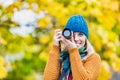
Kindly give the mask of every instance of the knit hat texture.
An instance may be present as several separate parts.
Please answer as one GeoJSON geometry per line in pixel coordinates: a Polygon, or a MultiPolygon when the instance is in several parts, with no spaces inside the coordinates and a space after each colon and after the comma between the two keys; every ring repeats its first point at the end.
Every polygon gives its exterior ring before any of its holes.
{"type": "Polygon", "coordinates": [[[88,32],[88,27],[86,22],[83,16],[79,15],[73,15],[75,16],[71,16],[68,21],[66,25],[66,28],[68,28],[72,30],[74,32],[81,32],[82,33],[88,38],[89,33],[88,32]]]}

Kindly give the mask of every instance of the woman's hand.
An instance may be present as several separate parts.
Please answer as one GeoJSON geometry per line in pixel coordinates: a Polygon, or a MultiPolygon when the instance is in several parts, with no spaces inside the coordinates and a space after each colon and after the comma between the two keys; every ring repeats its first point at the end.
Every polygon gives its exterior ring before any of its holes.
{"type": "Polygon", "coordinates": [[[54,36],[54,44],[57,46],[59,46],[59,41],[61,41],[62,33],[63,32],[59,29],[56,29],[54,33],[55,33],[54,36]]]}
{"type": "Polygon", "coordinates": [[[65,49],[70,50],[77,47],[74,41],[73,34],[72,35],[70,39],[67,39],[62,36],[61,39],[61,41],[64,43],[65,49]]]}
{"type": "Polygon", "coordinates": [[[68,39],[64,38],[62,34],[62,30],[58,29],[55,30],[54,39],[54,44],[57,46],[59,46],[59,42],[60,40],[63,44],[63,46],[61,46],[62,50],[62,51],[67,50],[69,50],[73,48],[77,47],[74,41],[73,34],[72,34],[70,39],[68,39]]]}

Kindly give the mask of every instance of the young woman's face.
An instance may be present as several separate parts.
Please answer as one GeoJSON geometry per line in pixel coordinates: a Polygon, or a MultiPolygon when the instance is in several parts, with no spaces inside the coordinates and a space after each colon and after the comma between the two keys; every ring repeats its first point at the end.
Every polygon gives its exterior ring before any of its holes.
{"type": "Polygon", "coordinates": [[[74,40],[78,48],[80,48],[84,46],[85,44],[86,36],[82,33],[78,32],[74,32],[76,33],[73,33],[74,40]]]}

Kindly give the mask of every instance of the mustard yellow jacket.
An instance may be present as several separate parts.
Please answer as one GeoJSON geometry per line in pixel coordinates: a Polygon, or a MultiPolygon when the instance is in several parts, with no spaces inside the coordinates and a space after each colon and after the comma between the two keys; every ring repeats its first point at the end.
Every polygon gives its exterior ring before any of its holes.
{"type": "MultiPolygon", "coordinates": [[[[72,72],[73,80],[97,80],[98,76],[100,72],[101,60],[99,55],[95,53],[94,53],[90,55],[84,60],[82,60],[80,56],[77,48],[74,48],[69,51],[70,57],[71,68],[72,72]]],[[[58,80],[59,72],[60,72],[59,59],[60,54],[59,49],[59,47],[58,47],[54,45],[53,45],[50,52],[48,61],[47,62],[44,72],[44,80],[58,80]]]]}

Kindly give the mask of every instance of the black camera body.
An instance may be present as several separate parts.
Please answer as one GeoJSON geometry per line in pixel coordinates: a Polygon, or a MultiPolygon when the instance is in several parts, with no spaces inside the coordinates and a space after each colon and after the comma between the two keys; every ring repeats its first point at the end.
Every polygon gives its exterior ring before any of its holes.
{"type": "Polygon", "coordinates": [[[62,34],[66,39],[70,39],[72,34],[72,32],[69,28],[65,28],[62,32],[62,34]]]}

